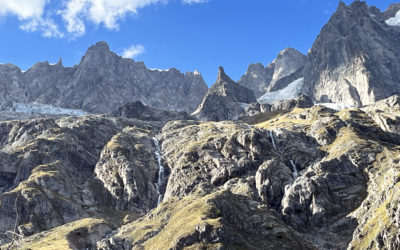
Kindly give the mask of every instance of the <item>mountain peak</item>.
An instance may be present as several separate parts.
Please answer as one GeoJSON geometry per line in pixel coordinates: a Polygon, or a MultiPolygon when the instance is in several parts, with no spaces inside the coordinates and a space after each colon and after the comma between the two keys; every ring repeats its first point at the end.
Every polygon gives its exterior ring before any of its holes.
{"type": "Polygon", "coordinates": [[[236,84],[235,83],[225,72],[223,67],[221,66],[220,65],[218,75],[216,83],[221,83],[223,82],[232,83],[236,84]]]}
{"type": "Polygon", "coordinates": [[[97,42],[94,46],[93,44],[88,50],[97,50],[106,51],[110,51],[109,44],[108,46],[107,42],[103,41],[101,41],[97,42]]]}
{"type": "Polygon", "coordinates": [[[114,63],[119,58],[116,54],[111,51],[107,43],[103,41],[100,41],[88,48],[87,52],[86,52],[81,61],[81,65],[86,65],[92,68],[96,68],[103,67],[106,65],[110,65],[114,63]]]}
{"type": "Polygon", "coordinates": [[[221,66],[219,66],[218,79],[223,79],[227,77],[226,73],[225,72],[223,67],[221,66]]]}

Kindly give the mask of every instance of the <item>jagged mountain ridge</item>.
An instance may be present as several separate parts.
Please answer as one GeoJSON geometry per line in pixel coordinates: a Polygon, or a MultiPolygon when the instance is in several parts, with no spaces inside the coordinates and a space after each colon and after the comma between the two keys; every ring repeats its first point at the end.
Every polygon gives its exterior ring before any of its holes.
{"type": "Polygon", "coordinates": [[[164,71],[147,69],[144,63],[123,58],[110,51],[108,45],[104,42],[99,42],[89,48],[79,64],[71,68],[62,66],[62,61],[52,66],[47,62],[36,64],[26,72],[22,72],[18,67],[10,64],[0,65],[0,102],[16,102],[49,104],[60,107],[78,109],[93,113],[104,113],[111,114],[115,112],[122,106],[129,102],[140,101],[148,106],[164,110],[193,112],[200,103],[208,88],[201,75],[197,72],[188,72],[184,74],[173,68],[164,71]]]}
{"type": "MultiPolygon", "coordinates": [[[[302,64],[298,64],[297,70],[278,79],[273,87],[266,90],[272,92],[283,89],[296,80],[304,77],[304,84],[300,93],[307,95],[315,102],[329,102],[340,103],[351,106],[363,106],[399,93],[400,71],[400,28],[386,23],[389,18],[394,17],[400,8],[400,4],[393,4],[384,13],[374,7],[369,7],[364,1],[356,1],[348,6],[341,1],[337,9],[328,22],[322,29],[302,64]]],[[[259,77],[261,81],[257,81],[253,76],[250,82],[252,72],[262,71],[261,65],[251,65],[247,73],[242,77],[240,84],[247,86],[259,94],[258,89],[263,89],[270,84],[271,73],[264,73],[268,77],[259,77]]],[[[256,75],[262,76],[262,73],[256,75]]]]}
{"type": "Polygon", "coordinates": [[[282,86],[276,85],[279,81],[281,79],[288,76],[296,71],[304,65],[306,58],[306,56],[302,54],[298,51],[292,48],[288,48],[281,51],[275,60],[265,67],[260,63],[255,64],[251,64],[248,68],[245,75],[240,78],[238,82],[239,84],[252,90],[257,98],[261,97],[263,95],[267,92],[274,91],[282,88],[282,86]]]}

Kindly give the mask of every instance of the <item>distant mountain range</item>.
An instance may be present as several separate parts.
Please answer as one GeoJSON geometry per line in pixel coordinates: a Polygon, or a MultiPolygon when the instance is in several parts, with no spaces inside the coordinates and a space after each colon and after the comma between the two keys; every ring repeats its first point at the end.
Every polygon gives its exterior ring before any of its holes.
{"type": "Polygon", "coordinates": [[[130,59],[123,58],[110,51],[108,45],[104,42],[99,42],[87,50],[80,63],[71,68],[62,66],[62,62],[52,65],[46,62],[36,64],[24,73],[16,66],[9,64],[0,64],[0,102],[7,102],[51,104],[59,107],[84,110],[88,112],[112,114],[129,102],[140,101],[148,106],[173,111],[183,111],[190,113],[194,111],[200,103],[208,88],[201,75],[197,72],[188,72],[184,74],[173,68],[166,70],[155,70],[147,69],[143,62],[136,62],[130,59]]]}

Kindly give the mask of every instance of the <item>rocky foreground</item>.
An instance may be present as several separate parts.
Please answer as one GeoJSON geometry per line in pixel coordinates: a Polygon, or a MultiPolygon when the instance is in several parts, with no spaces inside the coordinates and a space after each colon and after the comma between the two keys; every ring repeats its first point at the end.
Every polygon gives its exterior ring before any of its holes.
{"type": "Polygon", "coordinates": [[[163,122],[93,115],[55,119],[36,119],[0,122],[0,235],[3,248],[46,249],[250,249],[399,249],[400,208],[400,98],[395,96],[366,107],[336,111],[325,107],[295,108],[291,112],[267,111],[258,115],[257,123],[249,124],[238,121],[207,122],[190,120],[163,122]]]}

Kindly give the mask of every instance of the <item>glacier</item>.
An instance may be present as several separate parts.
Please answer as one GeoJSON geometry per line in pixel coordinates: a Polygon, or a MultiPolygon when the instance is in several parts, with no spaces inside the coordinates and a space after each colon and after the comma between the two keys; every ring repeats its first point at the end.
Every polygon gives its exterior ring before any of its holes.
{"type": "Polygon", "coordinates": [[[286,87],[280,90],[272,92],[268,92],[266,93],[258,99],[256,100],[260,103],[271,103],[282,100],[291,99],[297,98],[300,94],[302,88],[304,84],[304,78],[299,78],[291,83],[286,87]]]}

